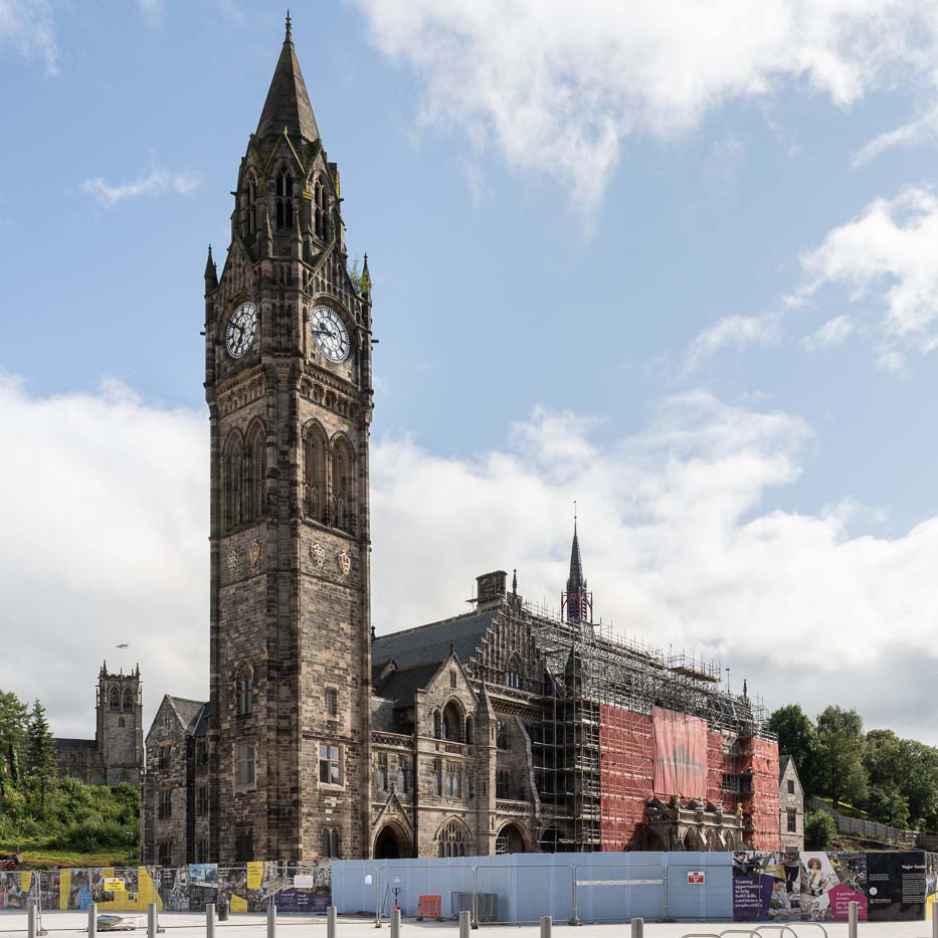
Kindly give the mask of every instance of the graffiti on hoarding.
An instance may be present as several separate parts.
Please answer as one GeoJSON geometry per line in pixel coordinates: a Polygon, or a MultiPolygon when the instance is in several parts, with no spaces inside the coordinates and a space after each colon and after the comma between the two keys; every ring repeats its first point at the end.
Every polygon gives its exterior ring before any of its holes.
{"type": "Polygon", "coordinates": [[[221,869],[217,864],[195,864],[181,868],[139,867],[126,868],[66,869],[47,872],[0,871],[0,910],[24,910],[29,898],[41,898],[43,908],[64,911],[85,911],[95,902],[101,912],[144,912],[152,901],[160,911],[203,912],[206,903],[226,900],[232,912],[264,912],[269,897],[278,896],[278,907],[285,911],[321,911],[329,905],[331,891],[331,870],[328,863],[297,863],[253,861],[245,866],[221,869]]]}

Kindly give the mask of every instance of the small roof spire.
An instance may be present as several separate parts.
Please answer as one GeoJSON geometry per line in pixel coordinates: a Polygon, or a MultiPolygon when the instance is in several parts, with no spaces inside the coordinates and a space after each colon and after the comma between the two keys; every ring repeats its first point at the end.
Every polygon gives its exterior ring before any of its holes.
{"type": "Polygon", "coordinates": [[[364,296],[370,296],[372,284],[368,266],[368,258],[367,253],[365,253],[363,267],[359,280],[359,291],[364,296]]]}
{"type": "Polygon", "coordinates": [[[217,268],[213,258],[211,245],[209,244],[204,276],[206,287],[206,293],[218,287],[217,268]]]}
{"type": "Polygon", "coordinates": [[[289,7],[286,12],[285,23],[285,43],[292,43],[292,24],[289,7]]]}
{"type": "Polygon", "coordinates": [[[513,569],[512,586],[512,591],[513,595],[517,595],[517,568],[513,569]]]}

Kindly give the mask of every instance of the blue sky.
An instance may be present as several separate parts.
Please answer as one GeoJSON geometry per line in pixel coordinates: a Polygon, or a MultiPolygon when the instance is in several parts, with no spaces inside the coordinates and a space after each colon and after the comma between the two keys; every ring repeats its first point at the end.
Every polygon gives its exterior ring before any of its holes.
{"type": "MultiPolygon", "coordinates": [[[[777,705],[800,693],[809,711],[831,701],[860,706],[867,718],[928,736],[908,705],[891,710],[836,676],[844,662],[879,684],[930,660],[934,614],[935,337],[938,333],[938,203],[936,199],[938,4],[905,1],[717,3],[705,14],[663,4],[513,0],[362,0],[293,5],[295,43],[328,153],[341,169],[351,256],[368,252],[375,288],[378,392],[375,429],[375,609],[379,631],[459,611],[477,572],[516,565],[531,597],[556,599],[568,547],[570,502],[580,500],[586,568],[607,618],[662,646],[678,642],[731,661],[777,705]],[[454,508],[416,506],[412,486],[421,478],[454,508]]],[[[5,484],[13,516],[41,457],[99,533],[118,529],[137,546],[115,553],[50,504],[10,525],[4,557],[12,601],[3,630],[31,629],[53,648],[67,620],[83,623],[75,652],[90,681],[114,634],[138,631],[135,654],[149,660],[148,707],[160,692],[205,693],[206,610],[201,315],[201,275],[208,241],[223,256],[236,169],[262,105],[284,31],[282,5],[225,0],[102,3],[0,0],[0,68],[6,145],[0,151],[0,249],[5,260],[0,372],[7,376],[1,417],[22,441],[19,468],[5,484]],[[200,635],[195,658],[148,645],[149,624],[166,635],[200,635]],[[78,554],[124,569],[112,580],[73,569],[78,554]],[[130,445],[145,426],[152,460],[130,445]],[[32,540],[47,564],[22,559],[32,540]]],[[[69,691],[38,678],[37,669],[0,665],[0,686],[46,695],[62,729],[87,729],[87,696],[68,661],[69,691]]]]}

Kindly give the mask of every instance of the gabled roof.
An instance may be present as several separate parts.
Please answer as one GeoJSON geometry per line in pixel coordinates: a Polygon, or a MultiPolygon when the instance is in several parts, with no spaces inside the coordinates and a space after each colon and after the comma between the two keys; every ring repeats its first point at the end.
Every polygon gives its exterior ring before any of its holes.
{"type": "Polygon", "coordinates": [[[268,92],[256,132],[257,137],[282,134],[285,128],[291,137],[301,136],[311,143],[319,140],[319,131],[293,44],[290,25],[288,19],[286,36],[268,92]]]}
{"type": "Polygon", "coordinates": [[[781,783],[785,775],[790,764],[795,775],[800,784],[800,777],[797,770],[797,765],[790,755],[781,755],[779,763],[779,782],[781,783]]]}
{"type": "Polygon", "coordinates": [[[481,610],[383,636],[376,637],[373,648],[373,661],[376,666],[393,659],[401,672],[426,665],[438,666],[453,650],[462,662],[474,656],[484,635],[493,624],[498,609],[481,610]]]}
{"type": "Polygon", "coordinates": [[[168,701],[176,712],[187,734],[194,734],[196,726],[203,711],[208,705],[204,700],[190,700],[186,697],[172,697],[168,693],[164,699],[168,701]]]}

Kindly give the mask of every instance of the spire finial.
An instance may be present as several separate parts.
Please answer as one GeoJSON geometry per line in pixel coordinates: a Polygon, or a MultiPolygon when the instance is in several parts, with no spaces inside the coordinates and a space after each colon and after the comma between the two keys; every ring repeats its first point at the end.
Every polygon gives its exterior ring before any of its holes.
{"type": "Polygon", "coordinates": [[[285,42],[290,43],[292,42],[292,22],[289,9],[287,9],[285,21],[285,42]]]}
{"type": "Polygon", "coordinates": [[[513,569],[512,586],[512,591],[513,595],[517,596],[517,568],[513,569]]]}

